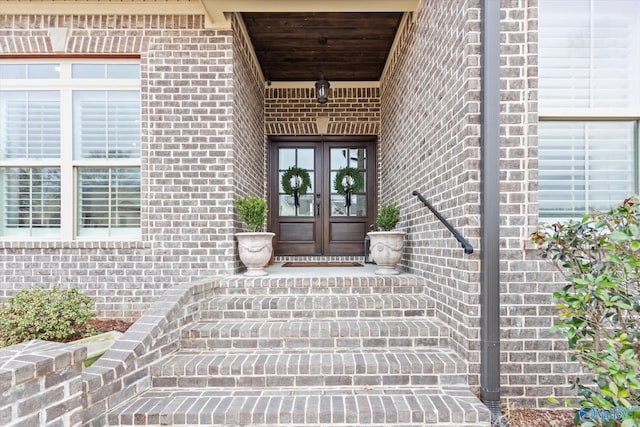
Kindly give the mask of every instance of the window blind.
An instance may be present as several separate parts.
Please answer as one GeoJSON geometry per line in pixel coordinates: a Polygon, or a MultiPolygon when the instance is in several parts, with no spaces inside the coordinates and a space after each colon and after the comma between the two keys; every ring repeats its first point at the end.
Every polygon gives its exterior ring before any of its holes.
{"type": "Polygon", "coordinates": [[[103,229],[111,235],[119,229],[136,228],[140,227],[140,173],[139,168],[78,168],[78,186],[79,190],[78,201],[78,228],[80,236],[95,235],[96,231],[90,229],[103,229]]]}
{"type": "Polygon", "coordinates": [[[139,93],[135,91],[75,91],[73,96],[75,159],[97,159],[140,158],[140,108],[139,93]]]}
{"type": "Polygon", "coordinates": [[[140,238],[140,89],[140,65],[134,61],[88,60],[48,63],[27,60],[1,59],[0,64],[0,238],[29,237],[49,237],[70,240],[80,237],[97,237],[140,238]]]}
{"type": "Polygon", "coordinates": [[[21,236],[43,236],[53,234],[60,228],[60,168],[0,168],[0,177],[3,185],[4,195],[3,205],[4,227],[7,234],[21,236]]]}
{"type": "Polygon", "coordinates": [[[539,100],[541,110],[548,108],[635,108],[640,106],[640,85],[637,77],[640,71],[640,2],[633,0],[581,1],[564,0],[542,1],[539,10],[539,100]]]}
{"type": "Polygon", "coordinates": [[[60,158],[60,105],[59,92],[53,91],[0,91],[0,134],[1,154],[3,159],[37,159],[60,158]]]}
{"type": "Polygon", "coordinates": [[[562,216],[582,215],[592,209],[610,209],[635,192],[635,121],[611,122],[544,121],[539,124],[539,207],[541,215],[562,216]]]}

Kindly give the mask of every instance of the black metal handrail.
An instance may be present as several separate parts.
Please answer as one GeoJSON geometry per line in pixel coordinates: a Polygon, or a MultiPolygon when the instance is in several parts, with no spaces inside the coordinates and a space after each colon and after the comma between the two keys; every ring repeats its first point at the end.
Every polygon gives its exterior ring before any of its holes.
{"type": "Polygon", "coordinates": [[[412,191],[412,195],[416,196],[442,223],[453,235],[458,241],[464,249],[465,254],[472,254],[474,250],[472,245],[445,219],[417,190],[412,191]]]}

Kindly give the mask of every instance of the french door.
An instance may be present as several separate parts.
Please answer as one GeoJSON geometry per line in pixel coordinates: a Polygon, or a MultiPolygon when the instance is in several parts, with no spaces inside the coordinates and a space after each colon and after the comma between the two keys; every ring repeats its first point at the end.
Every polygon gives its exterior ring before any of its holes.
{"type": "Polygon", "coordinates": [[[270,230],[276,233],[276,255],[364,255],[364,237],[373,223],[375,204],[376,168],[375,149],[375,137],[324,137],[306,138],[298,137],[270,138],[269,168],[269,222],[270,230]],[[290,167],[302,168],[308,172],[311,184],[306,194],[295,197],[284,192],[282,178],[290,167]],[[340,194],[335,187],[336,176],[345,167],[358,169],[364,181],[362,187],[348,195],[340,194]]]}

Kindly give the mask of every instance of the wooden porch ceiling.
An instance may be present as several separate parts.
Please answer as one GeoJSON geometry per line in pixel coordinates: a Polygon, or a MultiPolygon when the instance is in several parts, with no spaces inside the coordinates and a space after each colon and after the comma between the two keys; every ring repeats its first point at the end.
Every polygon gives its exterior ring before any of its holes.
{"type": "Polygon", "coordinates": [[[0,0],[0,10],[5,14],[76,15],[163,14],[199,14],[205,16],[207,28],[229,28],[233,12],[241,14],[265,79],[271,81],[315,81],[323,74],[329,81],[379,81],[404,12],[415,12],[421,0],[325,0],[321,1],[299,0],[25,0],[0,0]],[[321,44],[320,39],[326,39],[326,44],[321,44]]]}
{"type": "Polygon", "coordinates": [[[265,79],[273,81],[304,81],[317,80],[323,74],[328,80],[347,81],[378,81],[384,68],[388,54],[393,43],[402,15],[397,12],[349,12],[265,13],[241,13],[265,79]]]}

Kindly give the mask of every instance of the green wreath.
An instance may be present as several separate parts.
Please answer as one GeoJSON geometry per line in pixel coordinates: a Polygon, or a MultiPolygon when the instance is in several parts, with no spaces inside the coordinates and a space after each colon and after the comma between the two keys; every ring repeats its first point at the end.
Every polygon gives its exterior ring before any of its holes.
{"type": "Polygon", "coordinates": [[[281,183],[284,192],[289,195],[294,195],[294,190],[297,190],[299,196],[305,195],[311,186],[311,182],[309,174],[306,169],[301,168],[292,166],[288,168],[284,175],[282,176],[281,183]],[[297,182],[299,178],[298,187],[292,187],[291,183],[291,179],[295,177],[297,182]]]}
{"type": "Polygon", "coordinates": [[[342,195],[347,195],[347,190],[351,190],[352,193],[355,193],[361,190],[364,186],[364,177],[362,173],[357,169],[352,167],[345,167],[338,170],[334,182],[334,187],[335,191],[342,195]],[[351,178],[351,185],[346,187],[343,184],[344,179],[348,176],[351,178]]]}

